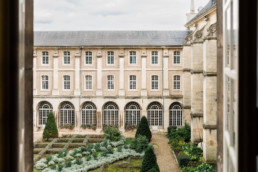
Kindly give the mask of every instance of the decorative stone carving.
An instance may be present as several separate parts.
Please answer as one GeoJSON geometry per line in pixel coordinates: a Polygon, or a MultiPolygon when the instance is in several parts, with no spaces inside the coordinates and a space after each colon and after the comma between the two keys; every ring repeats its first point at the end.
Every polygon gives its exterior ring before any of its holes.
{"type": "Polygon", "coordinates": [[[216,38],[216,23],[215,23],[211,25],[210,26],[207,30],[208,32],[207,38],[209,39],[210,38],[216,38]]]}
{"type": "Polygon", "coordinates": [[[199,30],[194,34],[194,38],[193,43],[202,43],[203,41],[203,34],[204,26],[203,28],[199,30]]]}
{"type": "Polygon", "coordinates": [[[191,44],[191,43],[193,36],[193,32],[191,33],[187,36],[186,35],[185,41],[183,45],[186,46],[190,46],[191,44]]]}

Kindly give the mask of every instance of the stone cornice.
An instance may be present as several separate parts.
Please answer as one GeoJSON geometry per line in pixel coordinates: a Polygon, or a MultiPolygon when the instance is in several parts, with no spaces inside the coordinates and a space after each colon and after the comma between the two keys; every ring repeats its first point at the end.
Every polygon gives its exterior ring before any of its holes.
{"type": "Polygon", "coordinates": [[[203,128],[205,129],[216,130],[217,129],[217,125],[209,125],[203,124],[203,128]]]}
{"type": "Polygon", "coordinates": [[[183,72],[189,72],[190,74],[191,70],[190,68],[185,68],[184,67],[183,72]]]}
{"type": "Polygon", "coordinates": [[[203,70],[191,70],[191,74],[203,74],[203,70]]]}
{"type": "Polygon", "coordinates": [[[203,117],[203,113],[191,113],[191,117],[194,118],[198,118],[203,117]]]}
{"type": "Polygon", "coordinates": [[[191,106],[183,106],[183,109],[191,109],[191,106]]]}
{"type": "Polygon", "coordinates": [[[217,73],[215,72],[207,72],[203,71],[203,75],[207,77],[212,77],[217,76],[217,73]]]}

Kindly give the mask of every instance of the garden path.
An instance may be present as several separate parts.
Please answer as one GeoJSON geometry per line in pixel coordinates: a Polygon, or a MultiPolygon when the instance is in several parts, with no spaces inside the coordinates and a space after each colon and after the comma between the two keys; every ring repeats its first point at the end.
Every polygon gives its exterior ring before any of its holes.
{"type": "Polygon", "coordinates": [[[165,134],[159,133],[152,133],[152,138],[151,143],[154,144],[154,151],[156,155],[158,164],[160,169],[160,172],[180,172],[179,168],[175,159],[171,151],[171,149],[168,143],[168,140],[165,134]]]}

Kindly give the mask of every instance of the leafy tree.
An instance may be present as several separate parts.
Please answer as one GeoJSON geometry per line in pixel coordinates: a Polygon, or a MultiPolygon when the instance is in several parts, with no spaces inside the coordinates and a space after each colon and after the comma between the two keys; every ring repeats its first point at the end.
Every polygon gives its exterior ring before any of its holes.
{"type": "Polygon", "coordinates": [[[44,129],[43,136],[43,138],[44,140],[48,140],[50,138],[54,138],[58,137],[58,131],[54,116],[52,112],[48,115],[48,116],[46,125],[44,129]]]}
{"type": "Polygon", "coordinates": [[[141,119],[140,123],[139,123],[135,136],[136,137],[140,136],[138,135],[145,136],[146,136],[146,137],[150,143],[151,137],[152,139],[152,134],[149,127],[147,119],[144,115],[141,119]]]}
{"type": "Polygon", "coordinates": [[[153,171],[159,172],[159,170],[160,172],[159,167],[157,163],[156,156],[153,150],[153,147],[151,146],[149,146],[146,151],[143,159],[141,170],[140,172],[150,172],[148,171],[155,172],[153,171]]]}

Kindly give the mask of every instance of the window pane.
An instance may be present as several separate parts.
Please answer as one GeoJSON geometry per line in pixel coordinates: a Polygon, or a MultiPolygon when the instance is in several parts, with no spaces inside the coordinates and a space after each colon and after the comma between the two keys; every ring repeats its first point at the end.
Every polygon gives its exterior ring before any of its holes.
{"type": "Polygon", "coordinates": [[[87,51],[86,53],[86,57],[85,62],[87,64],[92,64],[92,52],[87,51]]]}
{"type": "Polygon", "coordinates": [[[70,52],[66,51],[64,53],[64,64],[70,64],[70,52]]]}

